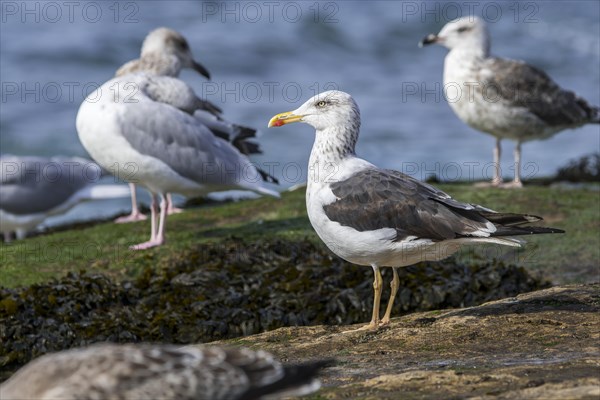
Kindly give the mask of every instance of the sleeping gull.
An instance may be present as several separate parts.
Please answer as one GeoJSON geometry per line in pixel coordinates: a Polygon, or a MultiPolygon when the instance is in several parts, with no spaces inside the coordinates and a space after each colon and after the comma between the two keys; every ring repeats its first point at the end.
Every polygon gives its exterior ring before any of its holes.
{"type": "Polygon", "coordinates": [[[598,108],[590,105],[571,91],[563,90],[542,71],[521,61],[490,57],[490,37],[485,21],[472,15],[448,22],[437,35],[430,34],[421,41],[420,46],[435,43],[441,44],[450,50],[444,61],[444,87],[459,84],[461,92],[454,101],[448,101],[451,107],[461,120],[478,130],[493,135],[496,139],[494,154],[495,169],[492,185],[498,186],[502,184],[500,168],[501,139],[506,138],[517,141],[514,155],[515,165],[514,180],[503,187],[521,187],[521,143],[537,139],[546,139],[565,129],[575,128],[590,123],[600,123],[600,114],[598,108]]]}
{"type": "MultiPolygon", "coordinates": [[[[143,41],[140,58],[129,62],[120,67],[116,73],[116,77],[138,72],[144,72],[154,75],[178,77],[182,69],[186,68],[193,69],[210,80],[210,75],[207,69],[194,59],[189,44],[183,35],[171,29],[162,27],[151,31],[143,41]]],[[[207,101],[199,100],[195,116],[217,136],[232,143],[240,152],[247,155],[261,153],[260,146],[251,140],[256,136],[256,130],[229,122],[222,117],[220,108],[207,101]]],[[[132,210],[130,215],[118,218],[116,222],[121,223],[137,221],[147,219],[138,209],[135,188],[135,184],[130,183],[132,210]]],[[[168,209],[168,214],[175,213],[181,211],[173,206],[171,195],[167,193],[168,209]]],[[[259,171],[269,181],[276,183],[276,179],[263,172],[259,171]]]]}
{"type": "Polygon", "coordinates": [[[2,155],[0,161],[0,230],[3,234],[5,241],[10,241],[12,232],[15,232],[18,239],[24,238],[26,234],[50,216],[54,215],[63,214],[82,201],[98,199],[106,199],[118,197],[126,197],[129,193],[124,185],[97,185],[103,173],[98,165],[86,159],[75,157],[42,157],[2,155]]]}
{"type": "Polygon", "coordinates": [[[305,122],[316,129],[316,136],[309,161],[309,175],[306,194],[307,211],[312,226],[329,249],[342,258],[352,263],[372,266],[374,273],[374,302],[371,322],[362,329],[374,329],[389,323],[393,303],[399,284],[397,268],[414,264],[421,261],[436,261],[450,256],[466,244],[493,243],[512,246],[520,246],[519,240],[507,236],[563,232],[558,229],[522,226],[527,223],[542,220],[535,216],[496,212],[481,206],[458,202],[440,190],[394,170],[381,169],[355,155],[355,146],[359,135],[360,117],[358,106],[349,94],[338,91],[327,91],[312,98],[294,111],[278,114],[269,121],[268,127],[279,126],[294,122],[305,122]],[[393,275],[391,296],[383,319],[378,319],[382,288],[381,267],[392,267],[393,275]]]}
{"type": "Polygon", "coordinates": [[[70,350],[43,356],[31,362],[17,372],[7,381],[0,386],[0,397],[4,399],[133,399],[214,400],[259,399],[268,396],[298,396],[311,393],[319,389],[320,385],[317,374],[329,361],[316,361],[303,364],[284,366],[269,353],[242,348],[231,348],[214,346],[192,347],[181,347],[170,345],[127,344],[99,344],[88,347],[70,350]]]}
{"type": "Polygon", "coordinates": [[[279,197],[278,193],[265,187],[260,173],[250,160],[229,143],[217,137],[193,115],[202,102],[184,82],[176,78],[138,73],[112,79],[93,92],[83,101],[77,116],[76,124],[81,142],[93,159],[103,167],[123,180],[141,184],[151,192],[151,240],[132,247],[132,249],[145,249],[163,244],[167,209],[166,193],[178,193],[185,195],[203,195],[218,190],[242,189],[279,197]],[[157,208],[156,195],[161,198],[160,218],[157,225],[157,208]],[[121,88],[115,92],[114,87],[121,88]]]}

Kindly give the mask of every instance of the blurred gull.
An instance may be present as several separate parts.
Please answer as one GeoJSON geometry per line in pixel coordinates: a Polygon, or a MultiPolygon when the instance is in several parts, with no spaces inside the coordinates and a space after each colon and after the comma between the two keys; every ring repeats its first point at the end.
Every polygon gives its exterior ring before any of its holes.
{"type": "Polygon", "coordinates": [[[330,361],[317,361],[294,365],[283,365],[267,352],[251,350],[246,348],[231,348],[215,346],[195,347],[181,347],[170,345],[128,344],[98,344],[89,347],[69,350],[44,356],[32,361],[14,374],[11,378],[0,386],[0,391],[3,399],[113,399],[130,400],[151,399],[174,400],[234,400],[269,399],[309,394],[319,389],[318,373],[330,361]]]}
{"type": "Polygon", "coordinates": [[[349,94],[338,91],[328,91],[315,96],[293,111],[276,115],[269,122],[268,127],[279,126],[295,122],[304,122],[314,127],[317,132],[307,168],[310,172],[306,193],[307,211],[311,224],[323,242],[338,256],[352,263],[371,266],[374,273],[374,302],[371,322],[362,329],[376,330],[381,325],[389,324],[395,296],[399,288],[397,268],[414,264],[421,261],[437,261],[450,256],[464,245],[491,243],[519,247],[521,242],[509,236],[561,232],[559,229],[523,226],[542,219],[536,216],[508,213],[498,213],[478,205],[463,203],[455,200],[442,191],[398,171],[382,169],[357,156],[355,150],[361,124],[358,106],[349,94]],[[384,317],[380,321],[379,312],[383,283],[380,267],[393,267],[392,291],[384,317]]]}
{"type": "MultiPolygon", "coordinates": [[[[130,61],[119,68],[115,76],[119,77],[133,73],[142,72],[153,75],[178,77],[183,68],[193,69],[210,80],[210,75],[207,69],[202,65],[194,60],[190,47],[186,39],[180,33],[168,28],[162,27],[149,32],[142,45],[140,58],[130,61]]],[[[244,155],[261,153],[259,145],[251,140],[256,136],[256,130],[229,122],[222,117],[220,108],[208,101],[197,99],[194,116],[217,136],[231,143],[244,155]]],[[[116,222],[130,222],[147,219],[144,215],[140,213],[138,208],[134,183],[130,183],[132,202],[132,211],[130,215],[118,218],[116,222]]],[[[169,214],[182,211],[173,207],[170,193],[167,197],[169,214]]],[[[277,183],[276,179],[259,169],[262,176],[269,182],[277,183]]]]}
{"type": "Polygon", "coordinates": [[[13,231],[18,239],[24,238],[26,234],[50,216],[65,213],[81,201],[100,199],[108,199],[118,197],[125,197],[129,195],[127,187],[120,185],[97,185],[102,173],[100,168],[97,164],[82,158],[17,156],[5,155],[0,158],[0,230],[3,234],[5,241],[10,241],[13,231]]]}
{"type": "Polygon", "coordinates": [[[546,139],[565,129],[574,128],[590,123],[600,123],[600,114],[598,108],[590,105],[571,91],[563,90],[542,71],[521,61],[490,57],[490,37],[485,21],[472,15],[448,22],[437,35],[430,34],[420,42],[420,46],[435,43],[441,44],[450,50],[444,61],[444,87],[459,83],[461,92],[455,101],[449,101],[450,105],[459,118],[477,130],[493,135],[496,139],[494,154],[495,170],[492,185],[497,186],[503,184],[500,169],[501,138],[516,140],[514,181],[502,187],[521,187],[521,143],[537,139],[546,139]]]}
{"type": "Polygon", "coordinates": [[[152,193],[150,240],[132,247],[132,249],[145,249],[163,244],[167,211],[166,193],[178,193],[191,196],[202,195],[219,190],[242,189],[279,197],[278,193],[265,187],[260,173],[250,160],[230,143],[216,136],[199,120],[194,116],[194,112],[204,104],[187,84],[176,78],[138,73],[115,78],[107,82],[83,101],[77,116],[76,124],[81,142],[94,160],[123,180],[141,184],[152,193]],[[157,217],[157,196],[161,197],[160,218],[157,217]],[[120,87],[119,91],[110,90],[116,86],[120,87]]]}

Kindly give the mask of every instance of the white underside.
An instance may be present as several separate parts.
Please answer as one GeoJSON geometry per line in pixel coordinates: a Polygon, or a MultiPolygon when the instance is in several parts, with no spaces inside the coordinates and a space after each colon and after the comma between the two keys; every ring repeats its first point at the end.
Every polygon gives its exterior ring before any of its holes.
{"type": "MultiPolygon", "coordinates": [[[[329,182],[316,181],[309,178],[307,190],[307,211],[311,223],[318,235],[328,248],[340,257],[352,263],[363,265],[392,266],[399,267],[411,265],[423,261],[437,261],[449,257],[465,245],[471,244],[492,243],[520,247],[520,241],[510,238],[503,238],[489,237],[490,231],[476,232],[482,237],[456,239],[439,242],[434,242],[428,239],[418,239],[414,237],[409,237],[401,241],[394,241],[396,234],[395,229],[387,228],[370,231],[359,231],[355,229],[330,220],[323,210],[323,206],[336,201],[336,197],[328,186],[329,182]]],[[[335,178],[336,182],[344,180],[354,173],[363,169],[373,167],[370,163],[358,158],[348,158],[343,161],[335,178]]]]}
{"type": "MultiPolygon", "coordinates": [[[[179,174],[163,161],[149,155],[142,154],[135,149],[131,145],[121,134],[122,115],[126,113],[128,105],[127,101],[113,99],[110,89],[114,84],[123,84],[117,79],[113,79],[93,93],[82,103],[77,116],[76,124],[80,140],[87,151],[96,162],[111,173],[124,181],[142,185],[154,193],[177,193],[187,196],[195,196],[204,195],[210,192],[234,189],[245,189],[278,197],[278,192],[263,187],[260,179],[244,179],[247,175],[252,178],[258,173],[246,158],[241,156],[238,161],[239,169],[245,174],[231,181],[230,184],[207,185],[202,182],[189,179],[179,174]],[[99,98],[98,102],[89,100],[99,98]]],[[[130,101],[143,102],[150,102],[142,90],[138,90],[130,101]]],[[[145,79],[144,75],[129,75],[126,80],[134,82],[142,87],[145,79]]],[[[216,146],[230,146],[225,142],[221,143],[219,138],[216,146]]],[[[175,130],[179,121],[175,120],[172,125],[175,130]]]]}

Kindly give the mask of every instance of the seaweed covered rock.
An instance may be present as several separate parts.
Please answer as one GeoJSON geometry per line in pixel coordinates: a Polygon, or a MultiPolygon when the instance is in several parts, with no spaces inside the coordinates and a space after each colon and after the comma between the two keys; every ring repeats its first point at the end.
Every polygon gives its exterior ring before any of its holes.
{"type": "Polygon", "coordinates": [[[576,160],[572,160],[565,166],[558,169],[555,179],[555,181],[584,182],[600,182],[600,153],[593,153],[588,155],[585,155],[576,160]]]}
{"type": "MultiPolygon", "coordinates": [[[[372,299],[372,273],[370,269],[349,264],[332,255],[323,247],[307,239],[298,241],[270,240],[247,243],[240,239],[232,238],[219,243],[202,245],[177,256],[165,265],[147,269],[133,281],[117,282],[101,274],[70,274],[59,280],[17,289],[0,289],[0,366],[4,380],[8,373],[39,355],[99,341],[197,343],[252,334],[286,326],[325,324],[351,324],[369,320],[372,299]]],[[[401,290],[396,301],[396,312],[468,306],[537,289],[548,285],[529,276],[523,268],[487,261],[465,265],[449,259],[438,263],[423,263],[400,270],[401,290]]]]}

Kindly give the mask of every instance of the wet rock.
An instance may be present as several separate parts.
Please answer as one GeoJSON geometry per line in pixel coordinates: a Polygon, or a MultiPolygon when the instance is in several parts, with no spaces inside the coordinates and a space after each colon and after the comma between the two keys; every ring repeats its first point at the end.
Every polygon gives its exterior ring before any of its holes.
{"type": "Polygon", "coordinates": [[[324,387],[317,396],[328,399],[465,399],[491,400],[544,399],[599,399],[600,393],[600,284],[555,287],[463,309],[416,313],[392,319],[391,325],[376,332],[361,331],[342,333],[352,327],[317,326],[284,328],[244,338],[241,342],[231,340],[220,343],[241,344],[271,351],[280,358],[293,362],[334,357],[338,362],[324,371],[324,387]]]}

